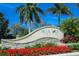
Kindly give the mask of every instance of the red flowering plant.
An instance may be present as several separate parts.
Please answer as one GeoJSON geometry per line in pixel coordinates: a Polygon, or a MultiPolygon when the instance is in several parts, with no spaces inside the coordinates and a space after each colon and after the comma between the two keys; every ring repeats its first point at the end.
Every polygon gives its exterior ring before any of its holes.
{"type": "Polygon", "coordinates": [[[12,49],[0,50],[0,55],[3,56],[35,56],[46,55],[55,54],[64,53],[71,52],[73,50],[71,49],[66,46],[49,46],[45,45],[47,46],[43,45],[45,46],[40,47],[26,48],[12,49]]]}

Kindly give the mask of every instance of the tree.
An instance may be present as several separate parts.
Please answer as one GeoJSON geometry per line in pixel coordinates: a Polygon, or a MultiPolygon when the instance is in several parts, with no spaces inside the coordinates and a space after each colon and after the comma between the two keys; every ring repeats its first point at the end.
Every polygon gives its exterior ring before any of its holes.
{"type": "Polygon", "coordinates": [[[76,6],[77,7],[79,8],[79,3],[77,3],[76,6]]]}
{"type": "Polygon", "coordinates": [[[0,40],[6,37],[8,32],[8,20],[5,19],[3,13],[0,13],[0,40]]]}
{"type": "Polygon", "coordinates": [[[25,22],[29,24],[28,28],[29,26],[29,32],[31,32],[31,25],[32,27],[31,23],[33,22],[37,22],[36,23],[40,24],[41,22],[39,15],[39,13],[43,14],[44,16],[44,11],[43,13],[42,9],[41,9],[36,5],[38,4],[31,3],[27,3],[27,4],[17,7],[17,10],[16,10],[19,14],[20,19],[20,23],[21,23],[25,22]]]}
{"type": "Polygon", "coordinates": [[[55,3],[54,6],[47,9],[47,12],[50,12],[55,15],[58,16],[58,26],[60,26],[60,18],[61,14],[69,15],[73,15],[72,14],[70,11],[69,7],[68,7],[61,3],[55,3]]]}
{"type": "Polygon", "coordinates": [[[14,36],[17,37],[15,36],[19,35],[19,37],[23,36],[27,34],[28,34],[28,33],[27,29],[24,28],[19,25],[15,24],[12,26],[12,30],[11,30],[14,36]]]}
{"type": "Polygon", "coordinates": [[[65,42],[78,42],[79,40],[79,18],[68,18],[70,19],[63,20],[62,24],[61,24],[60,28],[64,33],[66,38],[67,38],[65,42]]]}

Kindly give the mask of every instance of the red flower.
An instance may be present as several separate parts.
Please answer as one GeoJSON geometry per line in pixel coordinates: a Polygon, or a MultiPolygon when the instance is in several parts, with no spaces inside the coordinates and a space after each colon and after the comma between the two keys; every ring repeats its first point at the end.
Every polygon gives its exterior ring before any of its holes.
{"type": "Polygon", "coordinates": [[[27,54],[29,57],[31,54],[31,49],[29,48],[25,50],[27,51],[27,54]]]}
{"type": "Polygon", "coordinates": [[[0,50],[0,55],[4,55],[13,56],[19,55],[20,56],[25,56],[25,55],[29,56],[33,55],[32,56],[44,55],[53,54],[64,53],[72,51],[71,49],[66,46],[43,46],[45,47],[35,48],[28,48],[14,49],[10,49],[4,50],[0,50]]]}

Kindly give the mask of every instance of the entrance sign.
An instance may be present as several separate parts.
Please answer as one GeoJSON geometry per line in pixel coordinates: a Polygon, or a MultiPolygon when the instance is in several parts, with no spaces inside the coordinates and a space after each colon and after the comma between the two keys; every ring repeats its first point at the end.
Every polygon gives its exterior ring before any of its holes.
{"type": "Polygon", "coordinates": [[[2,39],[2,47],[4,47],[9,48],[7,47],[14,48],[20,48],[28,46],[32,46],[36,44],[42,44],[51,43],[55,43],[60,44],[61,43],[60,40],[62,40],[64,36],[64,33],[63,32],[58,29],[60,28],[49,26],[45,26],[40,28],[39,28],[33,31],[25,36],[19,38],[13,39],[2,39]]]}

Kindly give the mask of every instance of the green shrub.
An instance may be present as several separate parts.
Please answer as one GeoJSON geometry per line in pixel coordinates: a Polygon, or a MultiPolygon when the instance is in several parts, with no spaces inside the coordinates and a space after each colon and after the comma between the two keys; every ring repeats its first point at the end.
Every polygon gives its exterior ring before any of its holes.
{"type": "Polygon", "coordinates": [[[49,43],[45,44],[36,44],[32,46],[27,46],[24,48],[39,48],[45,46],[55,46],[57,44],[53,43],[49,43]]]}
{"type": "Polygon", "coordinates": [[[42,44],[37,44],[32,46],[34,49],[34,47],[37,48],[42,47],[42,44]]]}
{"type": "Polygon", "coordinates": [[[71,44],[73,45],[68,45],[68,47],[74,50],[79,50],[79,44],[71,44]]]}
{"type": "Polygon", "coordinates": [[[74,42],[79,42],[79,18],[68,18],[70,19],[63,20],[63,22],[61,24],[60,29],[64,32],[65,36],[66,37],[62,40],[67,43],[74,42]]]}
{"type": "Polygon", "coordinates": [[[0,49],[1,51],[1,46],[0,49]]]}

